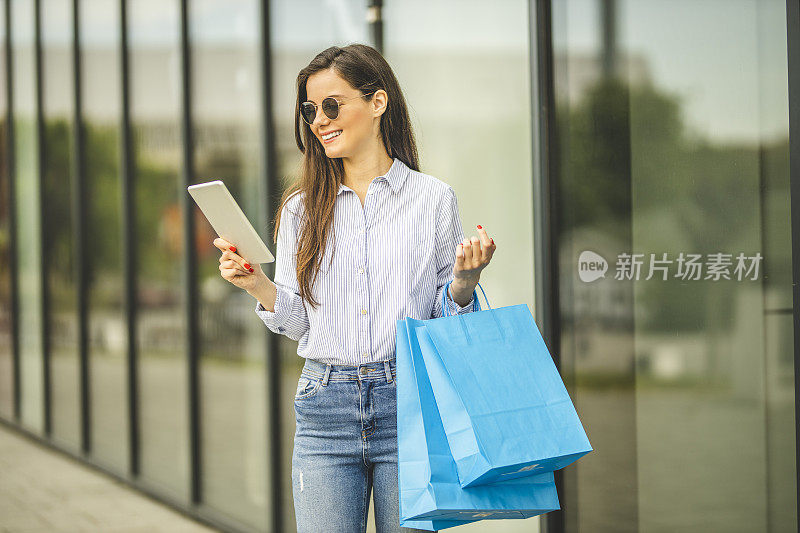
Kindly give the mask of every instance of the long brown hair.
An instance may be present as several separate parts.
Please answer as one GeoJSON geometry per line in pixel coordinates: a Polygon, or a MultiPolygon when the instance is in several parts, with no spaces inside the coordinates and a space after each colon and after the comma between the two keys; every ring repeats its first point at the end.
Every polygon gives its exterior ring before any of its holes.
{"type": "Polygon", "coordinates": [[[318,140],[300,115],[300,104],[307,100],[306,83],[311,75],[331,68],[369,101],[373,96],[366,95],[382,88],[387,94],[387,108],[380,120],[380,131],[383,144],[391,158],[397,158],[413,170],[419,170],[418,153],[404,97],[392,69],[376,49],[362,44],[352,44],[345,47],[331,47],[319,53],[296,77],[297,97],[295,113],[295,136],[298,148],[303,154],[300,176],[283,194],[275,219],[274,240],[278,236],[281,212],[288,199],[297,193],[304,192],[302,219],[299,224],[296,264],[297,278],[301,297],[315,308],[320,304],[312,297],[311,290],[325,253],[328,233],[332,226],[335,199],[344,178],[342,158],[328,158],[318,140]]]}

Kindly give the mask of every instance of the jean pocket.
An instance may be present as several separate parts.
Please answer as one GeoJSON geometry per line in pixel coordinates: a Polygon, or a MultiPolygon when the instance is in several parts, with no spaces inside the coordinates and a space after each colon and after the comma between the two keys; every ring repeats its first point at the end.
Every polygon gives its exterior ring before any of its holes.
{"type": "Polygon", "coordinates": [[[298,381],[295,397],[294,399],[297,400],[305,399],[314,396],[317,392],[321,383],[320,379],[305,377],[307,376],[301,376],[298,381]]]}

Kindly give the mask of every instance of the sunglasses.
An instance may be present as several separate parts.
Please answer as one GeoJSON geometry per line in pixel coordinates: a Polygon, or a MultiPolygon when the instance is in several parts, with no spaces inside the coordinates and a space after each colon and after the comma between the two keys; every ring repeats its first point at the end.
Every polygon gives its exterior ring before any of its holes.
{"type": "MultiPolygon", "coordinates": [[[[372,92],[349,98],[338,100],[332,97],[327,97],[323,99],[321,105],[323,112],[329,119],[333,120],[337,118],[339,113],[339,107],[344,104],[342,102],[359,98],[373,94],[375,91],[372,92]]],[[[303,119],[307,124],[312,125],[316,117],[318,104],[309,101],[305,101],[300,106],[301,114],[303,119]]]]}

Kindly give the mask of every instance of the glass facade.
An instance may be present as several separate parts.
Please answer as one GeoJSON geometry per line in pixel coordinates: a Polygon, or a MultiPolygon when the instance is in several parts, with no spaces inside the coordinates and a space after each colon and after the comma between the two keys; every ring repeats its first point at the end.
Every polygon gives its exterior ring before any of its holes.
{"type": "MultiPolygon", "coordinates": [[[[217,235],[195,206],[196,233],[194,239],[199,278],[201,354],[200,364],[202,492],[206,504],[253,527],[265,529],[268,517],[267,459],[270,447],[264,425],[266,409],[274,408],[266,404],[266,338],[263,325],[253,311],[255,303],[252,297],[222,279],[219,272],[219,250],[211,243],[217,235]]],[[[263,194],[259,121],[261,106],[261,82],[259,64],[259,4],[254,0],[232,3],[221,0],[203,0],[190,4],[189,32],[192,43],[191,67],[192,77],[192,132],[195,142],[193,183],[221,179],[258,230],[264,230],[263,194]]]]}
{"type": "MultiPolygon", "coordinates": [[[[783,1],[589,0],[488,2],[224,0],[0,0],[0,419],[223,530],[293,531],[294,519],[290,470],[296,417],[290,399],[302,366],[295,341],[269,332],[254,312],[255,299],[220,278],[214,231],[187,195],[186,184],[222,179],[273,251],[271,214],[300,168],[293,130],[297,72],[325,47],[362,41],[380,48],[397,75],[411,113],[423,170],[456,189],[464,233],[473,236],[481,223],[497,242],[498,251],[480,280],[493,308],[526,302],[538,319],[595,451],[559,473],[562,511],[527,520],[488,520],[463,526],[464,531],[559,532],[788,531],[797,529],[795,333],[799,307],[792,299],[792,248],[800,246],[788,223],[791,203],[789,131],[788,32],[800,30],[783,1]]],[[[375,532],[371,501],[367,531],[375,532]]]]}
{"type": "Polygon", "coordinates": [[[121,126],[120,3],[84,0],[79,3],[82,104],[86,166],[87,214],[87,240],[91,258],[82,265],[88,274],[89,386],[89,410],[91,434],[91,452],[98,462],[116,471],[125,472],[129,469],[130,428],[127,381],[127,328],[124,310],[124,287],[122,253],[122,177],[120,144],[121,126]]]}
{"type": "Polygon", "coordinates": [[[613,2],[572,1],[554,4],[553,29],[559,181],[558,225],[562,368],[595,451],[565,471],[566,531],[788,531],[796,529],[795,415],[789,207],[786,2],[665,2],[636,0],[613,2]],[[607,264],[607,271],[591,270],[591,263],[607,264]]]}
{"type": "Polygon", "coordinates": [[[38,113],[36,101],[36,16],[33,3],[26,0],[13,0],[11,4],[12,50],[13,124],[14,134],[13,155],[15,168],[13,204],[15,203],[17,251],[10,259],[16,262],[18,303],[17,316],[19,390],[21,407],[21,423],[30,430],[40,433],[44,430],[44,420],[43,293],[42,272],[37,266],[42,264],[42,209],[40,195],[40,179],[39,136],[37,130],[38,113]]]}
{"type": "Polygon", "coordinates": [[[489,11],[481,1],[430,2],[415,0],[386,4],[384,56],[392,67],[404,91],[419,146],[422,171],[449,183],[457,193],[460,215],[465,236],[477,235],[477,224],[483,225],[501,249],[480,279],[493,307],[525,302],[533,309],[533,257],[531,115],[529,89],[530,79],[528,5],[523,0],[506,1],[489,11]],[[468,91],[454,88],[456,78],[460,87],[470,87],[468,91]],[[420,24],[407,24],[411,18],[419,19],[420,24]],[[477,158],[466,154],[481,154],[477,158]]]}
{"type": "Polygon", "coordinates": [[[71,58],[73,37],[71,20],[72,4],[66,0],[45,0],[42,5],[41,19],[42,59],[42,119],[44,124],[42,173],[44,210],[43,217],[44,262],[47,298],[46,315],[49,350],[51,409],[50,414],[53,438],[73,450],[79,450],[81,423],[79,385],[80,357],[79,359],[76,269],[74,240],[73,165],[74,94],[72,81],[74,74],[71,58]]]}
{"type": "Polygon", "coordinates": [[[186,363],[186,321],[182,289],[182,262],[188,260],[184,249],[179,199],[184,192],[181,178],[182,164],[180,37],[180,10],[178,1],[140,0],[127,4],[131,149],[135,196],[136,322],[138,369],[140,470],[142,478],[182,501],[189,500],[188,369],[186,363]]]}

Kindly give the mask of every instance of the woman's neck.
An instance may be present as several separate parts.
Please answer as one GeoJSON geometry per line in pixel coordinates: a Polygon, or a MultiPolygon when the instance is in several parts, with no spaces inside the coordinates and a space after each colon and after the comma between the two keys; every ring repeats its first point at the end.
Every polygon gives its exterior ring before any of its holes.
{"type": "Polygon", "coordinates": [[[369,153],[342,159],[344,170],[344,185],[354,190],[366,190],[372,180],[376,177],[386,174],[391,167],[393,159],[389,157],[386,151],[382,148],[369,153]]]}

